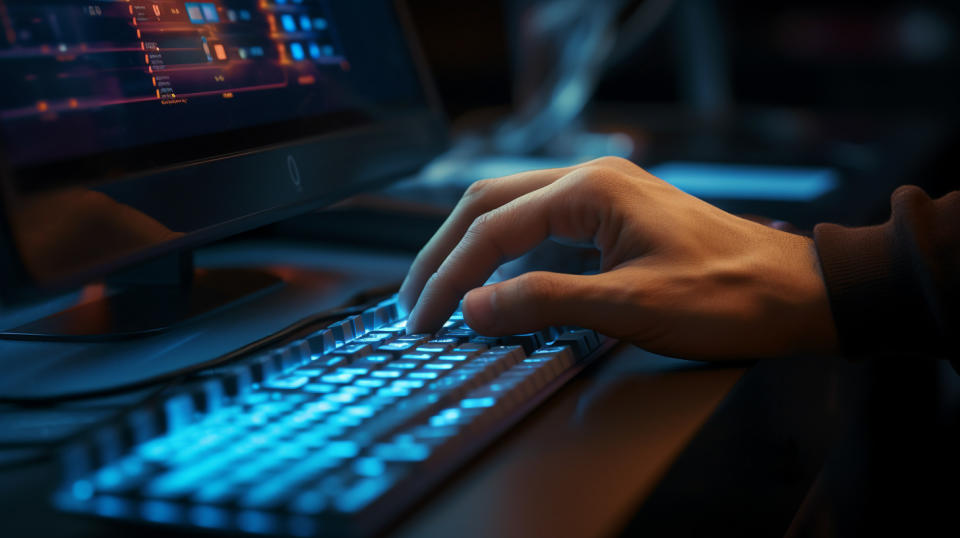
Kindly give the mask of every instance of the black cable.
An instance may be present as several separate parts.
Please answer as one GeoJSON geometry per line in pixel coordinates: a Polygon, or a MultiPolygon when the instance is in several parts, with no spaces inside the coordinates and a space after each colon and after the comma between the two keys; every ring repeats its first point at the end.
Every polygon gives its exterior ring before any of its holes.
{"type": "Polygon", "coordinates": [[[276,347],[301,335],[311,333],[322,328],[317,326],[325,323],[329,324],[349,316],[358,314],[396,292],[399,286],[390,285],[361,292],[355,295],[340,308],[310,316],[276,332],[223,355],[176,370],[128,383],[107,388],[48,396],[32,397],[15,397],[0,395],[0,404],[10,404],[24,407],[39,406],[50,406],[73,401],[100,398],[127,393],[135,390],[156,387],[157,390],[133,405],[139,405],[169,388],[188,380],[192,375],[230,362],[265,349],[276,347]]]}

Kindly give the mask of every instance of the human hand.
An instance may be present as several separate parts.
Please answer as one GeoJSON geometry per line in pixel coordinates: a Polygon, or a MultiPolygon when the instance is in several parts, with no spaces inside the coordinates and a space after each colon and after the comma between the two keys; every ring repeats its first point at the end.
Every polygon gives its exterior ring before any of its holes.
{"type": "Polygon", "coordinates": [[[681,191],[623,159],[605,158],[568,168],[536,171],[476,182],[417,257],[400,291],[400,306],[409,312],[408,331],[429,332],[438,329],[462,300],[466,322],[481,334],[500,335],[529,332],[553,325],[574,325],[592,329],[662,354],[698,359],[753,358],[788,355],[801,352],[833,352],[837,346],[834,326],[813,242],[805,237],[780,231],[730,214],[681,191]],[[529,272],[503,282],[481,286],[498,267],[538,246],[547,239],[595,247],[603,257],[600,274],[579,275],[540,271],[529,272]]]}

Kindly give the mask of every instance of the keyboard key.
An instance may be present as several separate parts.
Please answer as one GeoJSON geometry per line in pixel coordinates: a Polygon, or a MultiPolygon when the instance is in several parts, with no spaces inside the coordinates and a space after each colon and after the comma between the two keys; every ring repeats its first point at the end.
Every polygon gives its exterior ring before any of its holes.
{"type": "Polygon", "coordinates": [[[479,336],[475,336],[470,338],[469,342],[471,343],[485,345],[489,347],[499,346],[503,344],[504,340],[505,339],[497,337],[479,336]]]}
{"type": "Polygon", "coordinates": [[[429,353],[406,353],[400,356],[400,360],[409,361],[429,361],[435,358],[436,355],[429,353]]]}
{"type": "Polygon", "coordinates": [[[371,345],[366,343],[353,343],[342,346],[333,352],[333,356],[343,356],[349,361],[361,358],[371,353],[373,349],[371,345]]]}
{"type": "Polygon", "coordinates": [[[348,318],[331,324],[328,328],[332,333],[337,345],[341,345],[351,340],[355,337],[354,326],[351,319],[348,318]]]}
{"type": "Polygon", "coordinates": [[[399,342],[393,342],[381,345],[377,349],[378,353],[390,354],[395,357],[399,357],[404,354],[415,349],[420,343],[413,341],[409,342],[401,341],[399,342]]]}
{"type": "Polygon", "coordinates": [[[385,366],[388,362],[375,361],[371,361],[364,358],[351,362],[349,368],[353,371],[361,371],[368,372],[379,369],[385,366]]]}
{"type": "Polygon", "coordinates": [[[449,344],[444,345],[430,344],[425,344],[416,348],[415,351],[417,353],[430,354],[439,354],[444,353],[450,350],[453,346],[449,344]]]}
{"type": "Polygon", "coordinates": [[[474,343],[463,343],[458,345],[454,348],[452,350],[453,353],[463,353],[472,354],[484,352],[488,350],[488,346],[484,344],[474,343]]]}
{"type": "Polygon", "coordinates": [[[477,333],[470,329],[460,328],[453,329],[444,329],[439,332],[439,336],[446,338],[451,338],[456,339],[462,342],[477,336],[477,333]]]}
{"type": "Polygon", "coordinates": [[[364,326],[370,329],[373,329],[383,324],[384,321],[378,322],[377,312],[377,308],[373,307],[366,310],[362,313],[362,317],[364,324],[364,326]]]}
{"type": "Polygon", "coordinates": [[[566,345],[570,346],[577,360],[585,358],[591,351],[587,335],[581,332],[565,332],[556,338],[550,345],[566,345]]]}
{"type": "Polygon", "coordinates": [[[376,477],[364,478],[355,483],[334,498],[333,503],[335,510],[344,513],[353,513],[358,512],[365,508],[393,485],[395,479],[392,475],[384,474],[376,477]]]}
{"type": "Polygon", "coordinates": [[[303,388],[306,392],[320,394],[325,394],[333,392],[337,390],[337,385],[326,383],[312,383],[304,386],[303,388]]]}
{"type": "Polygon", "coordinates": [[[463,362],[467,361],[469,357],[467,354],[442,354],[437,357],[437,361],[442,361],[463,362]]]}
{"type": "Polygon", "coordinates": [[[383,386],[387,383],[382,379],[371,379],[367,378],[365,379],[360,379],[355,382],[356,385],[360,387],[374,388],[378,388],[383,386]]]}
{"type": "Polygon", "coordinates": [[[298,389],[308,384],[310,380],[310,378],[306,376],[288,376],[274,379],[264,384],[265,388],[279,390],[293,390],[298,389]]]}
{"type": "Polygon", "coordinates": [[[254,359],[249,363],[251,375],[254,382],[261,383],[271,378],[281,371],[279,357],[272,355],[264,355],[254,359]]]}
{"type": "Polygon", "coordinates": [[[407,389],[415,389],[422,388],[425,384],[424,380],[410,379],[402,379],[394,381],[390,386],[394,388],[407,389]]]}
{"type": "Polygon", "coordinates": [[[385,366],[386,369],[411,370],[418,368],[420,364],[416,362],[400,361],[394,361],[385,366]]]}
{"type": "Polygon", "coordinates": [[[429,334],[421,333],[419,334],[405,335],[397,337],[395,341],[400,342],[413,342],[419,344],[423,343],[427,341],[433,337],[429,334]]]}
{"type": "Polygon", "coordinates": [[[440,345],[444,346],[447,345],[451,346],[455,346],[459,344],[459,340],[456,338],[435,338],[437,339],[430,340],[425,343],[425,345],[440,345]]]}
{"type": "Polygon", "coordinates": [[[307,343],[309,344],[311,353],[316,356],[324,354],[333,350],[337,344],[333,333],[328,329],[324,329],[317,332],[307,338],[307,343]]]}
{"type": "Polygon", "coordinates": [[[377,391],[378,396],[394,398],[402,398],[411,395],[411,390],[406,388],[394,387],[388,387],[382,388],[377,391]]]}
{"type": "Polygon", "coordinates": [[[334,373],[321,376],[320,379],[323,383],[332,384],[347,384],[351,383],[356,376],[354,374],[346,373],[334,373]]]}
{"type": "Polygon", "coordinates": [[[349,367],[341,367],[336,369],[334,373],[339,374],[347,374],[353,376],[361,376],[366,375],[370,371],[366,368],[351,366],[349,367]]]}
{"type": "Polygon", "coordinates": [[[503,344],[508,346],[517,345],[521,346],[527,354],[533,353],[538,348],[544,345],[543,336],[539,333],[530,333],[526,334],[523,334],[508,336],[502,339],[503,344]]]}
{"type": "Polygon", "coordinates": [[[359,386],[355,384],[356,385],[341,387],[340,391],[348,394],[352,394],[358,396],[363,396],[367,395],[371,393],[370,387],[359,386]]]}
{"type": "Polygon", "coordinates": [[[330,372],[327,368],[323,368],[321,364],[320,367],[315,367],[307,366],[297,369],[292,373],[295,375],[299,375],[309,377],[311,378],[320,376],[330,372]]]}
{"type": "Polygon", "coordinates": [[[365,335],[354,340],[355,344],[356,343],[379,344],[395,335],[389,333],[377,332],[372,332],[365,335]]]}
{"type": "Polygon", "coordinates": [[[385,462],[417,462],[426,460],[430,454],[430,447],[424,444],[410,443],[393,443],[389,444],[381,444],[374,447],[372,453],[373,456],[385,462]]]}

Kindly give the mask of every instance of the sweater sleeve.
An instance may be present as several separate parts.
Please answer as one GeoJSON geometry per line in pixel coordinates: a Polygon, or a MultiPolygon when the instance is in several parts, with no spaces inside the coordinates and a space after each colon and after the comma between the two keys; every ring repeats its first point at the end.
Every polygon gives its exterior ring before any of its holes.
{"type": "Polygon", "coordinates": [[[933,201],[918,187],[906,186],[898,189],[891,198],[892,211],[890,220],[882,225],[858,228],[849,228],[833,224],[818,224],[813,232],[842,353],[848,357],[915,356],[950,358],[956,368],[960,363],[960,223],[960,190],[933,201]]]}

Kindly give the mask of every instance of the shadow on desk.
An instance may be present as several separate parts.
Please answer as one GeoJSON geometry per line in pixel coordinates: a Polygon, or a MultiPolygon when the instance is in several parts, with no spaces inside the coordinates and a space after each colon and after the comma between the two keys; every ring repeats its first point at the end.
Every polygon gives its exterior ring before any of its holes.
{"type": "Polygon", "coordinates": [[[622,533],[629,536],[774,536],[831,538],[836,537],[894,535],[912,536],[956,535],[957,522],[950,520],[956,512],[958,473],[960,379],[945,361],[864,362],[856,365],[837,358],[813,361],[760,363],[745,375],[737,387],[690,444],[622,533]]]}

